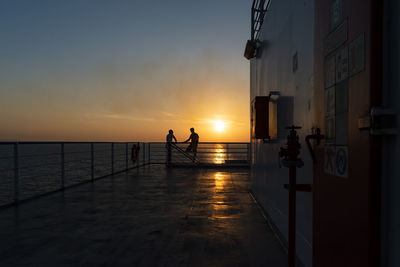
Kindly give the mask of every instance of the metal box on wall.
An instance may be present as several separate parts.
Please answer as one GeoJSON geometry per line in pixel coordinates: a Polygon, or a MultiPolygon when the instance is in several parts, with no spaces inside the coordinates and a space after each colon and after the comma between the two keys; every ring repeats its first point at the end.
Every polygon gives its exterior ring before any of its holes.
{"type": "Polygon", "coordinates": [[[275,139],[277,136],[277,114],[276,103],[270,101],[270,97],[266,96],[256,96],[253,100],[251,104],[251,137],[255,139],[261,139],[266,140],[275,139]]]}

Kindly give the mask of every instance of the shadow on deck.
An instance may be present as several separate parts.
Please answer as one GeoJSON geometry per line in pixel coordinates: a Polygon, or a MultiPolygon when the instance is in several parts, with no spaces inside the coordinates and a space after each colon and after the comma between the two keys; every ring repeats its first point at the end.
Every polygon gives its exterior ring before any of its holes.
{"type": "Polygon", "coordinates": [[[163,166],[152,165],[123,173],[38,199],[18,206],[0,210],[0,256],[1,266],[29,265],[34,266],[174,266],[286,266],[286,254],[265,221],[248,192],[249,180],[249,170],[245,168],[226,169],[188,168],[167,168],[163,166]]]}

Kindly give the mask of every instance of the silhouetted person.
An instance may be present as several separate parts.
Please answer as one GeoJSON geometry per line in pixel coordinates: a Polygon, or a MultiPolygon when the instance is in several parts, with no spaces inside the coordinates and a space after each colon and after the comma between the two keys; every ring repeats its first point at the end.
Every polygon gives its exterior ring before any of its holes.
{"type": "Polygon", "coordinates": [[[139,141],[137,144],[133,144],[131,152],[131,160],[133,164],[135,164],[139,157],[140,145],[139,141]]]}
{"type": "Polygon", "coordinates": [[[190,140],[191,140],[191,142],[189,146],[187,147],[186,152],[193,152],[195,158],[196,158],[198,142],[199,142],[199,136],[196,132],[195,134],[194,128],[190,128],[191,134],[189,138],[185,141],[183,142],[186,143],[190,140]]]}
{"type": "Polygon", "coordinates": [[[174,139],[176,144],[177,140],[175,136],[173,134],[173,130],[171,129],[170,128],[169,133],[166,137],[166,141],[167,155],[167,164],[170,164],[171,160],[171,144],[174,139]]]}

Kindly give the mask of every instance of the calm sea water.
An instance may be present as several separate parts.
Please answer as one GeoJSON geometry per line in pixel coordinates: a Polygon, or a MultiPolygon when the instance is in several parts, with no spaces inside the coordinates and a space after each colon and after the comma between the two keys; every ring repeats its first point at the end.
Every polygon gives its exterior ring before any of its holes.
{"type": "MultiPolygon", "coordinates": [[[[64,165],[62,161],[61,144],[18,144],[18,183],[19,199],[24,199],[59,189],[62,183],[62,164],[64,168],[64,185],[68,186],[90,180],[92,175],[91,171],[92,161],[91,144],[87,143],[71,144],[65,143],[64,148],[64,165]]],[[[114,155],[112,155],[111,143],[94,143],[93,148],[93,169],[95,178],[111,174],[113,167],[115,172],[120,171],[146,163],[165,163],[167,154],[164,143],[142,143],[138,161],[134,165],[130,159],[131,150],[133,143],[114,143],[114,155]]],[[[10,203],[14,200],[15,192],[15,169],[14,144],[0,144],[0,206],[10,203]]],[[[247,144],[200,144],[197,156],[200,162],[205,163],[221,164],[228,160],[247,160],[247,144]]],[[[172,156],[173,163],[190,164],[190,160],[174,150],[172,156]]],[[[188,144],[178,144],[184,150],[188,144]]]]}

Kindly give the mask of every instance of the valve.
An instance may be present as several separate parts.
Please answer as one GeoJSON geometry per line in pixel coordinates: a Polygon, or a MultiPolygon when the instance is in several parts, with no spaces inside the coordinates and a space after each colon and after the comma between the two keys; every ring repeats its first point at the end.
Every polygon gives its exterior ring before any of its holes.
{"type": "Polygon", "coordinates": [[[311,192],[311,185],[297,184],[296,179],[296,168],[302,167],[304,165],[303,161],[299,158],[300,150],[301,146],[299,142],[299,137],[297,134],[296,129],[301,129],[301,127],[292,125],[292,126],[286,128],[291,130],[290,131],[287,137],[287,142],[285,147],[281,147],[279,151],[279,157],[283,158],[282,160],[282,164],[289,169],[289,184],[284,184],[285,188],[289,189],[289,197],[288,240],[288,267],[295,267],[296,259],[296,191],[304,191],[311,192]]]}
{"type": "Polygon", "coordinates": [[[314,164],[317,164],[317,160],[313,149],[310,143],[310,139],[315,139],[316,141],[316,145],[319,146],[320,144],[320,142],[324,137],[325,136],[321,134],[321,132],[320,128],[316,128],[316,132],[315,134],[307,135],[305,139],[308,149],[312,158],[314,164]]]}
{"type": "Polygon", "coordinates": [[[301,159],[298,158],[299,153],[300,155],[300,150],[301,146],[299,142],[299,137],[297,134],[296,129],[301,129],[301,127],[292,125],[293,126],[287,127],[286,128],[286,129],[290,129],[289,135],[287,137],[287,141],[286,148],[281,147],[279,151],[279,157],[283,158],[282,160],[282,164],[286,167],[301,167],[305,164],[304,163],[301,159]]]}

